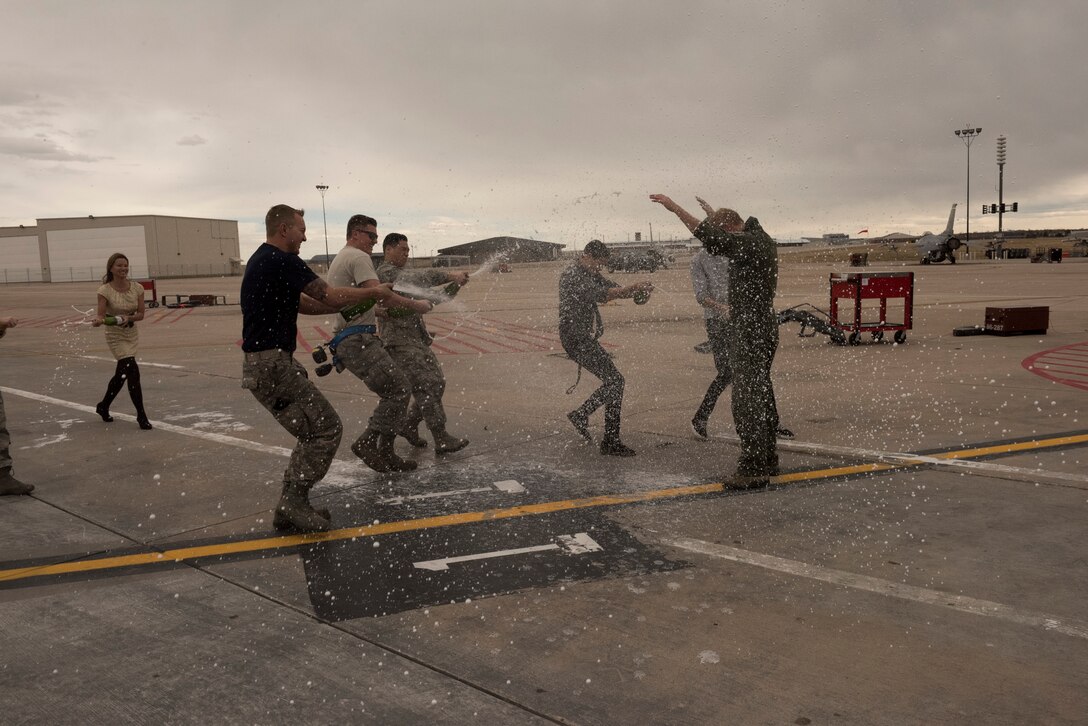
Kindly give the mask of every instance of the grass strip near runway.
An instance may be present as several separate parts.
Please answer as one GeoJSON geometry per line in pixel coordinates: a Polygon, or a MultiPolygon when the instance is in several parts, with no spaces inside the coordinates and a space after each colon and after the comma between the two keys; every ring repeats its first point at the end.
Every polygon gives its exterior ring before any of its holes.
{"type": "MultiPolygon", "coordinates": [[[[335,529],[328,532],[286,535],[185,547],[141,553],[83,559],[59,563],[0,569],[0,584],[44,578],[188,562],[208,558],[221,558],[263,551],[268,552],[327,542],[462,525],[487,521],[547,514],[568,510],[626,505],[733,491],[722,481],[704,484],[625,494],[615,494],[540,503],[335,529]]],[[[772,485],[781,486],[926,467],[933,459],[970,459],[1088,444],[1088,434],[1080,433],[1050,438],[968,448],[928,455],[915,461],[899,461],[895,463],[870,463],[784,474],[771,479],[772,485]]]]}

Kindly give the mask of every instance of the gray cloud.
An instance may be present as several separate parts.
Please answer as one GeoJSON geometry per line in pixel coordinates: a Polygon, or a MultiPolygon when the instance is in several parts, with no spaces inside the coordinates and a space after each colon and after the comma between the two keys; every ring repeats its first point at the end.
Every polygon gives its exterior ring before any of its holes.
{"type": "Polygon", "coordinates": [[[12,156],[25,160],[40,161],[60,161],[93,162],[99,161],[106,157],[97,157],[70,151],[43,135],[30,138],[0,137],[0,154],[12,156]]]}
{"type": "Polygon", "coordinates": [[[1086,109],[1079,64],[1088,12],[1081,2],[1054,0],[1043,10],[1007,0],[982,3],[860,3],[836,0],[741,4],[707,0],[664,5],[646,2],[516,3],[481,0],[361,4],[330,0],[313,7],[281,2],[192,2],[181,8],[118,0],[110,10],[67,4],[8,12],[8,41],[0,50],[0,110],[10,114],[50,108],[49,127],[4,125],[10,138],[47,130],[48,139],[74,139],[71,147],[24,149],[0,169],[0,183],[21,178],[20,165],[53,155],[71,162],[80,148],[111,159],[97,165],[94,189],[73,185],[59,172],[5,201],[28,216],[61,213],[58,203],[86,209],[99,193],[126,214],[131,205],[193,215],[258,219],[270,204],[282,201],[319,209],[316,183],[328,183],[327,224],[338,232],[353,211],[377,215],[382,231],[418,229],[417,251],[503,233],[571,243],[597,237],[622,240],[636,231],[681,235],[684,231],[645,198],[662,191],[693,207],[695,193],[756,215],[779,237],[869,228],[871,234],[941,228],[951,202],[965,204],[966,150],[951,130],[970,123],[985,129],[970,151],[972,232],[993,222],[974,213],[984,201],[996,201],[995,140],[1003,132],[1010,141],[1004,193],[1024,210],[1006,226],[1086,226],[1088,146],[1080,142],[1086,109]],[[178,149],[214,137],[215,158],[178,149]],[[51,53],[41,54],[34,38],[50,37],[51,53]],[[107,32],[111,43],[89,42],[107,32]]]}

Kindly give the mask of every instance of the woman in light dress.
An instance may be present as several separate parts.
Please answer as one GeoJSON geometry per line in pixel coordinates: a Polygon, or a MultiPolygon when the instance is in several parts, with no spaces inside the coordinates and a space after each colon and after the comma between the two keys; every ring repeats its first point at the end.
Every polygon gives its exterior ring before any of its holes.
{"type": "Polygon", "coordinates": [[[137,414],[137,421],[141,429],[150,430],[152,426],[144,409],[139,369],[135,359],[139,334],[134,322],[144,319],[144,287],[129,280],[129,260],[124,254],[117,252],[109,257],[103,283],[97,290],[97,315],[93,322],[94,327],[105,325],[107,316],[119,324],[108,324],[105,329],[106,341],[117,362],[115,373],[108,385],[104,398],[95,409],[105,423],[113,422],[113,417],[109,414],[110,405],[126,383],[137,414]]]}

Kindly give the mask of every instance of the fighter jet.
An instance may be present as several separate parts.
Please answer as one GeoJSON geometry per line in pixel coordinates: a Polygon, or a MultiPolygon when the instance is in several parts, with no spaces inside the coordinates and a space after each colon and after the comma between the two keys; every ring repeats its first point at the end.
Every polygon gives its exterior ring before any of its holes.
{"type": "Polygon", "coordinates": [[[950,263],[955,264],[956,260],[954,252],[963,245],[959,239],[953,236],[953,227],[957,205],[953,203],[947,225],[943,232],[939,234],[934,234],[928,231],[916,240],[917,250],[921,256],[921,264],[939,263],[947,259],[950,263]]]}

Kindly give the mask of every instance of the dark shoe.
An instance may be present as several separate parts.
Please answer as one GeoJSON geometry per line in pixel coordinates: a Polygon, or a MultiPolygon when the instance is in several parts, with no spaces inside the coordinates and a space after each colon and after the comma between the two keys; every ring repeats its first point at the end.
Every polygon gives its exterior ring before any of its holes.
{"type": "Polygon", "coordinates": [[[617,439],[615,440],[605,440],[601,442],[600,449],[601,454],[606,455],[625,457],[635,456],[636,452],[617,439]]]}
{"type": "Polygon", "coordinates": [[[101,417],[103,421],[109,423],[114,421],[113,417],[109,413],[108,407],[104,406],[101,402],[95,408],[96,413],[101,417]]]}
{"type": "Polygon", "coordinates": [[[698,417],[694,417],[691,422],[691,426],[694,433],[700,438],[705,440],[708,439],[708,435],[706,427],[707,425],[707,421],[698,417]]]}
{"type": "Polygon", "coordinates": [[[592,438],[588,426],[588,418],[578,410],[569,412],[567,416],[573,426],[586,443],[592,443],[592,438]]]}
{"type": "Polygon", "coordinates": [[[24,483],[15,478],[12,474],[9,468],[0,473],[0,495],[23,495],[28,494],[34,489],[33,485],[24,483]]]}
{"type": "Polygon", "coordinates": [[[709,340],[694,346],[694,351],[698,353],[705,354],[711,353],[711,345],[709,340]]]}
{"type": "Polygon", "coordinates": [[[378,451],[388,463],[389,467],[389,471],[396,472],[414,471],[417,467],[416,461],[401,459],[394,451],[395,434],[394,433],[380,435],[378,451]]]}
{"type": "Polygon", "coordinates": [[[307,498],[308,486],[297,484],[285,484],[281,497],[276,509],[272,525],[278,530],[293,530],[301,532],[323,532],[329,530],[331,523],[329,518],[321,515],[328,510],[314,510],[307,498]]]}
{"type": "Polygon", "coordinates": [[[416,448],[426,448],[428,444],[426,440],[419,436],[418,428],[405,428],[397,431],[397,434],[403,438],[412,446],[416,448]]]}
{"type": "Polygon", "coordinates": [[[368,430],[357,440],[351,446],[352,452],[373,470],[384,473],[390,471],[390,464],[381,453],[379,449],[379,442],[380,436],[378,432],[368,430]]]}
{"type": "Polygon", "coordinates": [[[455,437],[444,431],[433,433],[435,441],[435,453],[441,455],[455,452],[465,448],[470,444],[469,440],[455,437]]]}
{"type": "Polygon", "coordinates": [[[723,484],[723,489],[731,491],[755,491],[764,489],[768,487],[770,482],[768,476],[749,476],[735,475],[727,479],[723,484]]]}
{"type": "Polygon", "coordinates": [[[146,416],[137,416],[137,422],[141,430],[152,430],[153,426],[146,416]]]}
{"type": "Polygon", "coordinates": [[[780,439],[795,439],[795,434],[790,430],[780,426],[776,430],[776,437],[780,439]]]}

